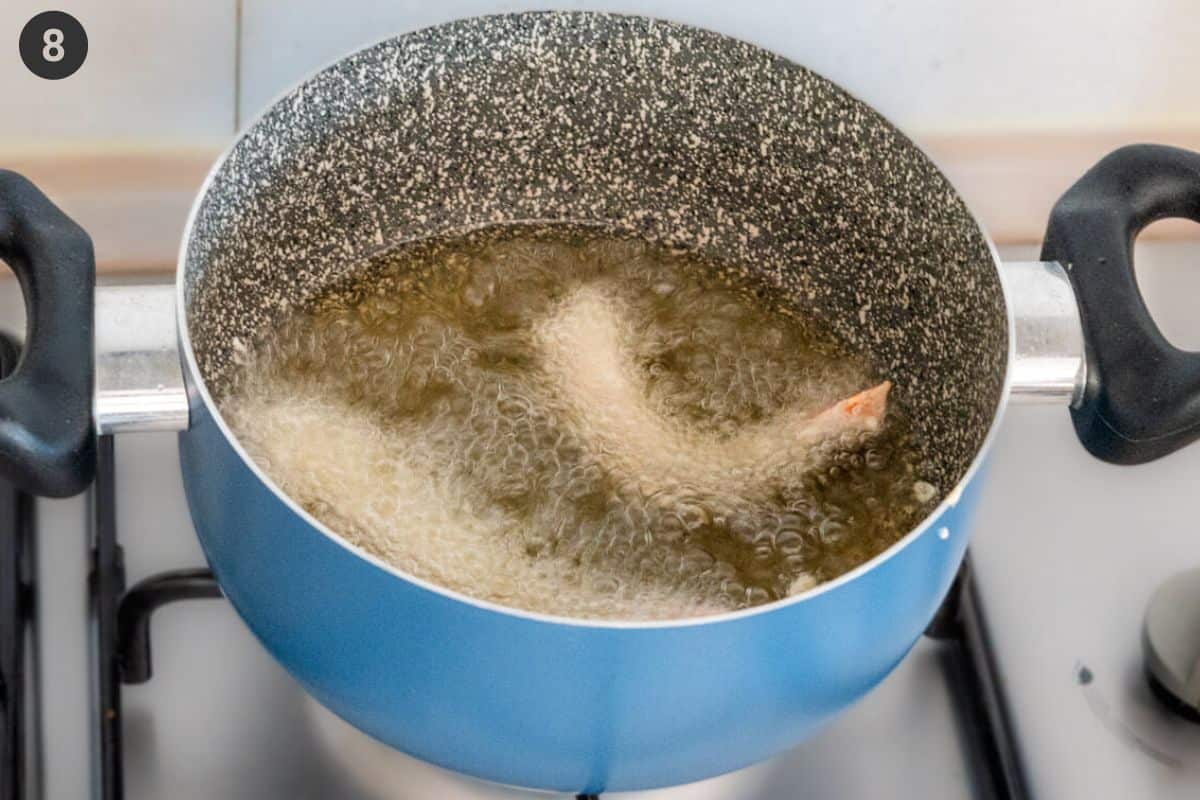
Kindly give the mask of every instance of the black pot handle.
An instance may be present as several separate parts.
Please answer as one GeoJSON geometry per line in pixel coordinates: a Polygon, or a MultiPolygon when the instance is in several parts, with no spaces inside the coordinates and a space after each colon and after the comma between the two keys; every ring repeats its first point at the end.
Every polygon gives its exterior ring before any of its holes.
{"type": "Polygon", "coordinates": [[[27,491],[46,496],[68,496],[84,489],[94,474],[95,446],[92,423],[94,258],[90,237],[30,182],[14,172],[0,169],[0,256],[18,276],[25,299],[28,322],[24,347],[14,373],[0,382],[0,476],[27,491]]]}
{"type": "Polygon", "coordinates": [[[1051,213],[1041,259],[1058,261],[1066,267],[1079,303],[1087,354],[1088,379],[1081,402],[1071,411],[1078,437],[1093,455],[1113,463],[1136,464],[1162,457],[1200,437],[1200,353],[1185,352],[1168,343],[1154,322],[1137,288],[1133,260],[1133,240],[1146,225],[1163,218],[1181,217],[1200,222],[1200,154],[1168,146],[1143,144],[1124,147],[1105,157],[1064,194],[1051,213]]]}

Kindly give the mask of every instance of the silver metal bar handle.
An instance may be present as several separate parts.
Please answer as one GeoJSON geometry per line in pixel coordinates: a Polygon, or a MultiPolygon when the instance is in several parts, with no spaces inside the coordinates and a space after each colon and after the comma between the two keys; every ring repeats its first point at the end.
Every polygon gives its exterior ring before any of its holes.
{"type": "Polygon", "coordinates": [[[93,410],[96,429],[99,435],[143,431],[182,431],[189,426],[189,408],[180,357],[175,304],[175,287],[171,284],[97,285],[95,300],[95,389],[93,410]]]}
{"type": "Polygon", "coordinates": [[[1001,273],[1012,312],[1014,325],[1015,353],[1012,369],[1011,398],[1015,403],[1049,403],[1075,406],[1081,401],[1086,380],[1085,344],[1079,310],[1074,291],[1064,268],[1057,262],[1007,262],[1002,265],[1001,273]]]}
{"type": "MultiPolygon", "coordinates": [[[[105,285],[96,287],[95,318],[95,425],[100,434],[146,431],[182,431],[189,426],[189,409],[180,356],[173,284],[146,284],[142,285],[105,285]]],[[[1014,402],[1074,405],[1080,401],[1087,372],[1082,328],[1074,292],[1062,266],[1056,262],[1004,262],[1001,272],[1013,314],[1016,353],[1012,370],[1011,392],[1014,402]]]]}

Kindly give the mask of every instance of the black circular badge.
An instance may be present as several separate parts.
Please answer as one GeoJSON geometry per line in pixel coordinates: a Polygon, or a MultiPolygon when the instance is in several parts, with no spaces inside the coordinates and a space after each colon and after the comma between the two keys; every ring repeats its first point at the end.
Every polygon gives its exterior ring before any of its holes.
{"type": "Polygon", "coordinates": [[[46,11],[36,15],[24,26],[19,39],[19,49],[22,60],[29,70],[41,78],[52,80],[65,78],[75,73],[83,64],[88,52],[88,39],[83,27],[73,16],[61,11],[46,11]]]}

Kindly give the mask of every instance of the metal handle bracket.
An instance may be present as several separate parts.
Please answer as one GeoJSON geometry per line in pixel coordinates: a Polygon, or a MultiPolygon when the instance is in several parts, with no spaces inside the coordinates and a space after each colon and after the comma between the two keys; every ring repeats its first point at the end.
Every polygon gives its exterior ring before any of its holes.
{"type": "Polygon", "coordinates": [[[94,416],[97,433],[101,435],[142,431],[182,431],[189,426],[189,406],[180,358],[174,286],[170,284],[144,284],[140,285],[105,285],[96,287],[95,306],[95,377],[94,416]]]}
{"type": "Polygon", "coordinates": [[[1081,400],[1086,382],[1085,346],[1078,303],[1065,269],[1057,262],[1007,262],[1002,265],[1001,273],[1013,314],[1015,350],[1010,394],[1015,403],[1051,403],[1076,406],[1081,400]]]}

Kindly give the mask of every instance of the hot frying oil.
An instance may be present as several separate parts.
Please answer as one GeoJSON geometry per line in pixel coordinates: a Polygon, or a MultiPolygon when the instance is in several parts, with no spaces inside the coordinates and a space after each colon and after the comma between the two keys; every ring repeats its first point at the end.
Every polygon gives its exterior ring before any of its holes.
{"type": "Polygon", "coordinates": [[[249,453],[284,491],[350,543],[419,578],[488,601],[535,611],[586,618],[663,619],[722,612],[768,602],[831,579],[882,551],[906,533],[932,506],[902,408],[890,402],[882,427],[804,434],[805,419],[885,378],[832,342],[812,321],[766,303],[748,281],[695,256],[622,238],[544,229],[392,250],[283,320],[248,352],[220,402],[222,412],[249,453]]]}

